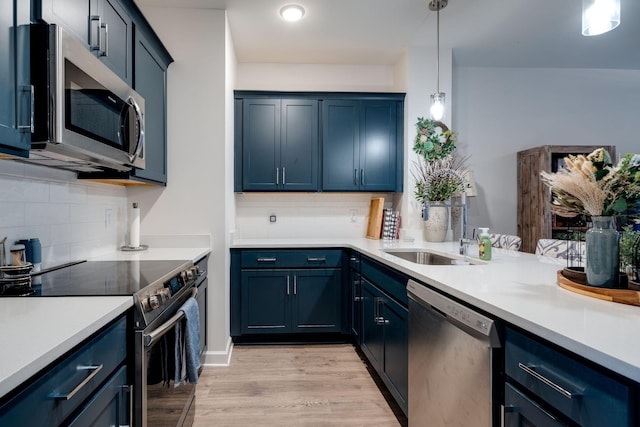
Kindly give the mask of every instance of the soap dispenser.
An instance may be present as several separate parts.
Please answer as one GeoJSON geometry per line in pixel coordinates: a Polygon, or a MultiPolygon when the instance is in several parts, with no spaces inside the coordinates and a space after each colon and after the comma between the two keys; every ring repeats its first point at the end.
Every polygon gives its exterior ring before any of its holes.
{"type": "Polygon", "coordinates": [[[492,243],[489,236],[489,228],[484,227],[479,228],[480,232],[479,247],[479,258],[482,260],[487,261],[491,260],[491,253],[492,243]]]}

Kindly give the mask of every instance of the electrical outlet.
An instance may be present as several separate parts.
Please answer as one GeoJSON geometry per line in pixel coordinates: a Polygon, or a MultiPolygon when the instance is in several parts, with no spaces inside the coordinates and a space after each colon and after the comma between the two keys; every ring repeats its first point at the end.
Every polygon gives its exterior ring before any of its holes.
{"type": "Polygon", "coordinates": [[[269,218],[270,223],[276,223],[277,218],[275,214],[271,214],[269,218]]]}
{"type": "Polygon", "coordinates": [[[358,209],[351,209],[350,212],[350,221],[353,223],[357,222],[358,209]]]}
{"type": "Polygon", "coordinates": [[[104,220],[105,228],[107,228],[112,225],[113,221],[113,209],[109,208],[106,208],[104,212],[104,220]]]}

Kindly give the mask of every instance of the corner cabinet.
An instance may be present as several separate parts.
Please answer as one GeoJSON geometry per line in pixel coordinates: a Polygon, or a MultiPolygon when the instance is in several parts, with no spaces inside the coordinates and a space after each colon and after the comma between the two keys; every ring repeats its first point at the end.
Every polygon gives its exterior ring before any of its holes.
{"type": "Polygon", "coordinates": [[[31,142],[31,108],[31,96],[29,58],[30,1],[8,0],[0,4],[0,159],[4,154],[27,157],[31,142]]]}
{"type": "Polygon", "coordinates": [[[518,234],[522,239],[522,252],[535,253],[537,241],[543,238],[565,238],[558,233],[567,233],[576,230],[576,224],[570,222],[563,222],[563,218],[555,216],[551,211],[551,192],[540,179],[540,172],[556,172],[563,164],[563,158],[570,154],[588,154],[600,147],[607,149],[615,162],[615,146],[586,146],[582,145],[566,146],[545,145],[517,152],[518,208],[518,234]]]}
{"type": "Polygon", "coordinates": [[[403,136],[404,94],[255,92],[235,91],[235,191],[366,191],[370,192],[389,191],[402,191],[403,175],[403,136]]]}
{"type": "Polygon", "coordinates": [[[401,191],[402,179],[397,176],[398,166],[398,158],[402,158],[402,152],[397,149],[402,146],[398,128],[403,126],[397,110],[403,104],[392,100],[325,100],[322,107],[323,175],[322,190],[329,191],[401,191]]]}
{"type": "Polygon", "coordinates": [[[232,282],[231,289],[231,336],[237,341],[245,338],[271,341],[270,336],[278,335],[278,341],[285,335],[295,336],[297,340],[311,339],[314,334],[345,334],[349,332],[346,320],[344,276],[342,250],[298,249],[296,250],[232,250],[231,271],[232,282]]]}

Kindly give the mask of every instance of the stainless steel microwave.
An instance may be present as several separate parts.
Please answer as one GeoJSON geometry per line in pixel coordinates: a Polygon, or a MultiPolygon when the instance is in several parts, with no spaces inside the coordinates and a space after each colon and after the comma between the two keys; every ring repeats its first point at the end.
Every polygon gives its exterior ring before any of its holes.
{"type": "Polygon", "coordinates": [[[58,25],[32,24],[30,33],[32,132],[29,162],[81,172],[93,172],[109,170],[128,171],[133,167],[145,169],[144,99],[110,69],[81,42],[58,25]]]}

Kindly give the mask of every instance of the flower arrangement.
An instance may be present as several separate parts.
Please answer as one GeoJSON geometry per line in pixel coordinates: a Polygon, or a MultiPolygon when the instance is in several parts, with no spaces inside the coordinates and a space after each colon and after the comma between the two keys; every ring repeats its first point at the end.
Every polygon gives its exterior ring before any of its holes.
{"type": "Polygon", "coordinates": [[[416,184],[414,194],[417,201],[421,203],[428,201],[444,201],[450,199],[453,195],[461,193],[468,185],[463,175],[465,159],[459,158],[455,153],[457,133],[450,130],[442,123],[431,119],[419,117],[416,124],[417,132],[413,149],[420,157],[419,161],[413,163],[413,168],[411,172],[416,184]]]}
{"type": "Polygon", "coordinates": [[[573,217],[580,214],[588,214],[594,216],[607,216],[618,215],[635,207],[640,199],[640,154],[627,154],[619,161],[617,165],[613,166],[609,153],[603,148],[598,148],[587,156],[581,155],[568,155],[564,160],[566,167],[554,173],[541,172],[541,179],[551,190],[553,196],[552,203],[552,210],[558,215],[566,217],[573,217]]]}

